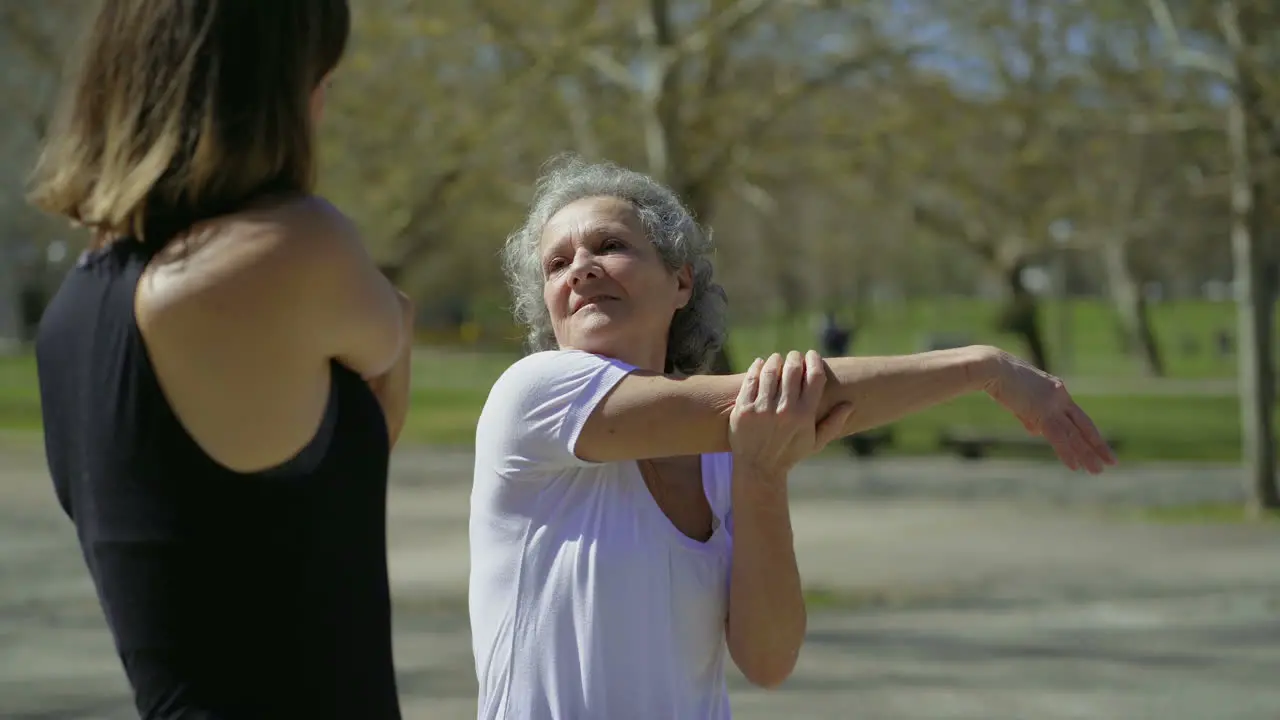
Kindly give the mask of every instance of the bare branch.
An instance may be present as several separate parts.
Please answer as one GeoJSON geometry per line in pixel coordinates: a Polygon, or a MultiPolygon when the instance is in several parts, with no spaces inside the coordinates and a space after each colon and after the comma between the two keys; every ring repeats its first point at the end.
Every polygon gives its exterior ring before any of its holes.
{"type": "Polygon", "coordinates": [[[433,230],[439,216],[444,196],[466,176],[462,164],[457,164],[436,177],[427,189],[418,196],[413,205],[408,219],[397,235],[401,242],[400,253],[396,264],[400,267],[408,267],[415,264],[436,247],[433,230]],[[405,245],[405,240],[413,240],[405,245]]]}
{"type": "Polygon", "coordinates": [[[918,52],[920,48],[906,48],[886,54],[882,47],[853,54],[836,61],[819,73],[786,86],[771,98],[762,100],[757,111],[742,124],[736,133],[726,133],[721,135],[719,143],[707,154],[707,158],[697,170],[695,179],[701,181],[723,171],[731,162],[735,150],[758,141],[784,114],[814,94],[857,73],[875,68],[886,62],[903,61],[918,52]]]}
{"type": "Polygon", "coordinates": [[[590,47],[583,52],[583,57],[593,69],[597,70],[603,77],[623,88],[633,91],[639,90],[638,78],[624,65],[620,62],[609,52],[601,48],[590,47]]]}
{"type": "Polygon", "coordinates": [[[561,78],[557,88],[557,96],[569,121],[570,130],[574,139],[577,151],[589,158],[597,158],[601,156],[600,141],[591,122],[590,99],[575,78],[561,78]]]}
{"type": "Polygon", "coordinates": [[[1172,134],[1201,131],[1220,131],[1221,121],[1217,114],[1184,112],[1119,114],[1115,113],[1089,113],[1078,110],[1051,112],[1046,118],[1048,126],[1057,130],[1094,130],[1104,132],[1121,132],[1132,135],[1172,134]]]}
{"type": "Polygon", "coordinates": [[[764,215],[774,215],[779,207],[778,201],[766,190],[744,178],[739,178],[734,184],[734,189],[740,197],[756,210],[764,215]]]}
{"type": "Polygon", "coordinates": [[[1247,45],[1240,25],[1238,13],[1231,3],[1221,3],[1218,7],[1217,17],[1219,26],[1229,47],[1234,51],[1241,52],[1247,45]]]}
{"type": "Polygon", "coordinates": [[[486,24],[502,42],[516,48],[529,57],[545,60],[553,56],[556,62],[567,61],[576,55],[589,66],[596,70],[600,75],[623,88],[634,91],[638,89],[637,78],[607,50],[593,45],[591,37],[576,37],[573,42],[556,42],[549,49],[525,38],[515,25],[507,20],[488,2],[479,1],[472,4],[472,8],[482,22],[486,24]]]}
{"type": "Polygon", "coordinates": [[[1175,63],[1190,69],[1197,69],[1214,74],[1226,81],[1234,84],[1237,78],[1233,65],[1214,55],[1188,47],[1183,41],[1169,6],[1166,0],[1147,0],[1147,4],[1153,19],[1170,48],[1170,54],[1175,63]]]}
{"type": "MultiPolygon", "coordinates": [[[[416,191],[407,220],[394,233],[399,254],[398,263],[403,266],[412,265],[438,246],[434,242],[444,201],[450,191],[468,178],[474,153],[506,132],[516,132],[523,116],[509,112],[496,115],[490,123],[459,128],[435,157],[434,161],[415,182],[416,191]]],[[[566,43],[550,50],[529,55],[533,61],[507,80],[506,90],[514,93],[526,88],[544,87],[555,80],[565,64],[570,62],[576,49],[566,43]]],[[[495,15],[490,15],[495,22],[491,27],[523,52],[518,35],[495,15]]]]}
{"type": "Polygon", "coordinates": [[[732,6],[711,18],[700,27],[694,30],[683,38],[675,49],[674,61],[703,52],[717,39],[734,33],[762,14],[778,4],[779,0],[737,0],[732,6]]]}
{"type": "Polygon", "coordinates": [[[960,243],[979,256],[989,261],[996,261],[995,243],[981,241],[982,229],[977,222],[967,222],[948,213],[937,209],[917,199],[913,199],[909,202],[912,218],[916,223],[926,228],[937,236],[952,242],[960,243]]]}

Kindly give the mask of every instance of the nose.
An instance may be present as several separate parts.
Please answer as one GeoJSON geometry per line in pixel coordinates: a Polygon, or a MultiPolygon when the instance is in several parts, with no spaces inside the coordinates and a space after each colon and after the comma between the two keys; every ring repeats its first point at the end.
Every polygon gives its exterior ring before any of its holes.
{"type": "Polygon", "coordinates": [[[585,280],[596,279],[599,275],[599,269],[596,265],[594,255],[585,249],[580,249],[575,253],[573,261],[569,268],[569,279],[571,286],[575,286],[585,280]]]}

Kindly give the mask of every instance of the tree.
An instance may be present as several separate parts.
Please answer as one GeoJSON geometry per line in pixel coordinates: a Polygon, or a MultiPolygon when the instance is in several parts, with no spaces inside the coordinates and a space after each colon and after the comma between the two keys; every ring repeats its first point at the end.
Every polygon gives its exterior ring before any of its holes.
{"type": "Polygon", "coordinates": [[[1021,337],[1032,362],[1045,370],[1051,366],[1037,295],[1027,282],[1030,269],[1048,262],[1050,228],[1070,210],[1070,176],[1064,172],[1079,140],[1061,134],[1054,115],[1080,102],[1082,60],[1070,48],[1072,35],[1087,27],[1087,18],[1075,5],[1048,1],[975,0],[938,4],[948,34],[948,70],[918,69],[898,100],[908,128],[885,143],[880,163],[891,182],[884,186],[885,193],[907,202],[919,227],[978,257],[999,277],[1006,290],[1006,302],[999,321],[1003,330],[1021,337]]]}
{"type": "Polygon", "coordinates": [[[1280,510],[1280,487],[1276,479],[1274,314],[1277,269],[1275,204],[1280,198],[1280,131],[1276,89],[1266,77],[1275,73],[1274,57],[1268,57],[1267,47],[1280,31],[1280,15],[1273,3],[1245,0],[1188,3],[1192,22],[1214,18],[1220,54],[1197,50],[1187,44],[1174,16],[1174,7],[1164,0],[1147,0],[1153,19],[1166,39],[1173,62],[1210,73],[1230,92],[1224,120],[1231,168],[1231,235],[1236,274],[1239,379],[1244,453],[1251,506],[1259,510],[1280,510]]]}
{"type": "Polygon", "coordinates": [[[500,238],[513,221],[526,186],[513,180],[531,174],[530,148],[556,131],[538,105],[536,89],[552,83],[559,58],[552,52],[541,62],[523,62],[495,41],[489,29],[476,21],[466,2],[408,3],[397,0],[371,0],[353,6],[353,39],[348,55],[338,72],[322,132],[325,159],[322,190],[353,215],[363,229],[374,253],[419,300],[421,313],[428,321],[456,322],[483,301],[496,302],[502,288],[490,242],[477,242],[476,238],[500,238]]]}
{"type": "MultiPolygon", "coordinates": [[[[588,40],[579,42],[575,65],[558,80],[556,97],[572,128],[572,141],[583,154],[608,156],[626,163],[632,156],[646,172],[675,189],[702,223],[712,223],[718,206],[741,173],[744,158],[762,145],[779,120],[823,91],[905,61],[911,51],[890,39],[880,26],[880,12],[868,4],[848,3],[803,4],[786,0],[706,0],[677,3],[670,0],[635,0],[592,11],[597,29],[588,40]],[[600,102],[609,102],[614,112],[603,112],[600,102]]],[[[485,22],[504,43],[530,58],[548,54],[545,40],[564,31],[511,16],[519,10],[490,1],[475,4],[485,22]]],[[[728,368],[727,356],[717,358],[716,367],[728,368]]]]}
{"type": "MultiPolygon", "coordinates": [[[[6,68],[0,88],[6,99],[0,112],[0,155],[7,166],[14,169],[30,167],[37,147],[44,137],[62,58],[58,50],[67,37],[66,28],[74,26],[73,18],[83,11],[82,4],[63,0],[49,0],[45,2],[0,3],[0,63],[6,68]]],[[[25,271],[26,259],[44,231],[35,212],[22,202],[24,171],[18,170],[5,176],[6,181],[0,188],[0,351],[17,347],[25,336],[22,298],[32,281],[25,271]]]]}

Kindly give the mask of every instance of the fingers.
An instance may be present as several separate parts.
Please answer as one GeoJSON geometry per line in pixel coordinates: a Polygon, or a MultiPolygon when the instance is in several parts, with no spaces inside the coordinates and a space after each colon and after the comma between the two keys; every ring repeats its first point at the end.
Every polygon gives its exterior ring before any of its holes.
{"type": "Polygon", "coordinates": [[[775,352],[764,362],[760,370],[759,385],[755,399],[756,411],[770,411],[775,407],[776,399],[779,388],[779,378],[782,367],[782,357],[775,352]]]}
{"type": "Polygon", "coordinates": [[[1078,470],[1079,466],[1074,457],[1074,453],[1069,451],[1069,444],[1066,439],[1065,434],[1050,418],[1039,423],[1033,430],[1029,425],[1028,428],[1032,435],[1038,435],[1047,441],[1054,452],[1062,463],[1072,470],[1078,470]]]}
{"type": "Polygon", "coordinates": [[[759,382],[761,369],[764,361],[760,358],[756,358],[748,369],[745,377],[740,388],[739,394],[737,398],[737,406],[742,407],[749,406],[755,403],[759,382]]]}
{"type": "Polygon", "coordinates": [[[804,356],[804,367],[805,381],[800,401],[804,409],[815,414],[821,402],[826,380],[826,365],[821,355],[815,351],[811,350],[804,356]]]}
{"type": "Polygon", "coordinates": [[[1089,417],[1073,402],[1068,408],[1066,413],[1068,418],[1080,432],[1084,439],[1093,450],[1106,464],[1115,465],[1118,461],[1113,452],[1100,431],[1089,417]]]}
{"type": "Polygon", "coordinates": [[[781,388],[776,410],[780,414],[787,411],[801,408],[801,393],[804,381],[805,365],[803,357],[796,351],[790,351],[782,367],[781,378],[781,388]]]}
{"type": "Polygon", "coordinates": [[[843,431],[854,410],[852,403],[842,402],[833,407],[818,423],[815,430],[815,452],[823,448],[832,441],[844,435],[843,431]]]}
{"type": "Polygon", "coordinates": [[[1101,472],[1101,463],[1091,452],[1080,436],[1073,423],[1067,420],[1064,415],[1056,415],[1044,424],[1044,435],[1049,441],[1061,460],[1072,470],[1085,469],[1092,473],[1101,472]]]}
{"type": "Polygon", "coordinates": [[[1060,458],[1070,469],[1077,470],[1082,468],[1093,474],[1101,473],[1106,465],[1113,465],[1117,462],[1115,456],[1092,422],[1078,407],[1073,404],[1066,409],[1047,420],[1043,427],[1043,434],[1049,441],[1060,458]]]}
{"type": "Polygon", "coordinates": [[[1111,449],[1096,426],[1072,399],[1061,380],[1036,371],[1036,381],[1026,402],[1004,403],[1013,409],[1029,432],[1041,436],[1048,441],[1062,462],[1073,470],[1084,469],[1094,474],[1101,472],[1106,465],[1114,465],[1117,461],[1111,449]],[[1046,378],[1050,382],[1047,391],[1043,382],[1046,378]]]}

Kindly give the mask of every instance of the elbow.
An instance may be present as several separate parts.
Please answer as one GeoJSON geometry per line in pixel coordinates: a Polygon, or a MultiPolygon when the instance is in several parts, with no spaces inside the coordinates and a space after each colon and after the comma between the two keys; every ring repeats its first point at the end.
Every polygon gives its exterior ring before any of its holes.
{"type": "Polygon", "coordinates": [[[798,647],[796,652],[782,654],[772,657],[763,657],[750,662],[739,663],[739,668],[747,680],[754,686],[768,690],[777,689],[787,681],[794,671],[799,654],[798,647]]]}
{"type": "Polygon", "coordinates": [[[802,623],[795,629],[799,632],[787,632],[785,636],[762,637],[752,638],[758,642],[747,642],[729,643],[730,654],[741,673],[754,686],[769,690],[778,688],[790,678],[796,667],[804,640],[804,624],[802,623]]]}

